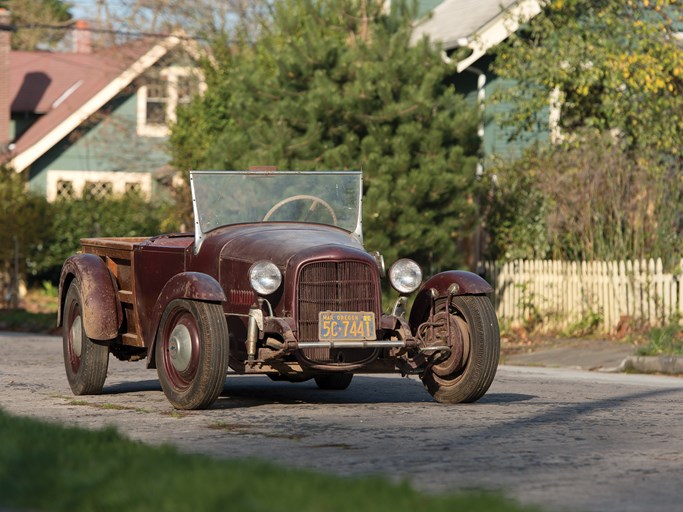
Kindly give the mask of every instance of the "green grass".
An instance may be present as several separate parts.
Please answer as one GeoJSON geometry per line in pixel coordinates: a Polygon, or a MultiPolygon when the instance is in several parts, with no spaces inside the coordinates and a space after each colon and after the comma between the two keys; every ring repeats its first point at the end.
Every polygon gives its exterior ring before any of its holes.
{"type": "Polygon", "coordinates": [[[583,337],[591,335],[595,333],[600,325],[603,321],[603,317],[601,313],[596,312],[589,310],[584,313],[580,319],[572,323],[564,330],[563,335],[570,337],[583,337]]]}
{"type": "Polygon", "coordinates": [[[0,330],[6,330],[23,332],[42,333],[54,333],[57,329],[57,317],[56,313],[35,313],[29,312],[23,309],[2,309],[0,312],[0,330]]]}
{"type": "Polygon", "coordinates": [[[683,328],[679,323],[677,319],[668,325],[660,328],[654,328],[650,330],[648,336],[650,341],[647,345],[640,347],[636,350],[637,355],[652,356],[667,355],[683,355],[683,328]]]}
{"type": "Polygon", "coordinates": [[[114,430],[89,431],[61,427],[29,419],[12,417],[0,410],[0,506],[29,510],[72,511],[226,511],[318,511],[322,512],[349,511],[395,512],[420,510],[452,512],[461,511],[513,512],[536,510],[514,504],[496,494],[429,495],[415,491],[406,483],[396,484],[380,477],[344,478],[285,468],[254,461],[225,461],[197,455],[183,455],[170,446],[154,447],[126,440],[114,430]]]}

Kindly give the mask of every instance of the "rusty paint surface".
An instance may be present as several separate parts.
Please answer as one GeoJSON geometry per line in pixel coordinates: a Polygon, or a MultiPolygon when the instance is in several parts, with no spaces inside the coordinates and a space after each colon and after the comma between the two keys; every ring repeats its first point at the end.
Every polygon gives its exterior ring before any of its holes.
{"type": "MultiPolygon", "coordinates": [[[[347,262],[369,269],[368,278],[379,283],[380,278],[374,257],[366,252],[360,243],[348,233],[334,227],[281,223],[226,226],[208,233],[198,254],[194,254],[194,238],[188,234],[170,235],[141,239],[106,240],[101,243],[96,239],[87,241],[84,250],[98,253],[78,256],[85,259],[77,266],[78,258],[66,261],[65,272],[84,282],[85,310],[94,310],[86,319],[87,329],[96,332],[95,324],[106,325],[110,335],[112,326],[105,321],[108,311],[115,311],[114,317],[121,327],[121,301],[126,302],[126,324],[135,323],[135,329],[128,327],[126,337],[138,336],[136,343],[147,348],[148,366],[153,365],[152,354],[159,323],[168,304],[175,299],[203,300],[222,304],[230,329],[231,367],[246,370],[244,347],[246,341],[243,315],[247,314],[256,297],[249,283],[248,270],[255,261],[265,259],[274,262],[284,275],[281,288],[266,299],[275,316],[266,320],[264,333],[270,333],[284,343],[280,351],[262,347],[265,353],[281,352],[278,357],[285,357],[296,345],[299,334],[298,316],[299,280],[302,270],[308,265],[347,262]],[[110,288],[95,283],[107,282],[100,274],[107,275],[110,288]],[[120,287],[124,280],[126,289],[120,287]]],[[[416,315],[428,313],[433,289],[437,296],[446,296],[454,283],[458,286],[458,294],[481,294],[491,292],[491,287],[477,275],[460,271],[449,271],[434,276],[423,285],[412,309],[410,326],[405,320],[381,314],[380,286],[375,286],[372,293],[380,332],[406,340],[406,349],[411,350],[418,345],[411,328],[416,315]]],[[[397,351],[392,351],[381,357],[396,358],[397,351]]],[[[462,344],[449,339],[449,345],[456,347],[462,344]]],[[[353,281],[359,277],[347,276],[353,281]]]]}
{"type": "Polygon", "coordinates": [[[209,275],[196,272],[183,272],[172,277],[163,288],[146,322],[142,328],[144,342],[148,349],[148,361],[151,362],[156,334],[162,316],[168,304],[175,299],[188,299],[224,303],[226,299],[225,293],[218,282],[209,275]]]}
{"type": "Polygon", "coordinates": [[[121,326],[122,316],[121,306],[116,293],[113,277],[102,259],[94,254],[78,254],[68,258],[63,266],[60,278],[60,302],[58,314],[58,325],[62,324],[63,311],[62,311],[64,300],[70,284],[75,280],[80,287],[82,300],[83,318],[83,326],[88,337],[98,340],[110,340],[117,337],[121,326]]]}
{"type": "Polygon", "coordinates": [[[435,297],[444,297],[449,295],[449,288],[454,284],[458,284],[458,290],[452,295],[478,295],[490,293],[494,290],[490,284],[476,274],[465,271],[453,270],[455,271],[448,271],[437,274],[424,283],[421,287],[410,311],[410,324],[413,330],[422,322],[426,319],[432,302],[432,295],[434,292],[435,297]]]}
{"type": "Polygon", "coordinates": [[[255,302],[256,298],[256,293],[252,290],[239,290],[231,289],[229,297],[231,304],[245,306],[249,306],[255,302]]]}

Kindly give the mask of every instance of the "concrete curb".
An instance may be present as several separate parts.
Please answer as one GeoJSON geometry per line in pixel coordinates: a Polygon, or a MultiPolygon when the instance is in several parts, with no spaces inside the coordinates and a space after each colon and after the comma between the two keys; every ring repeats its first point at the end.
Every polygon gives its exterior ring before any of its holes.
{"type": "Polygon", "coordinates": [[[620,371],[633,371],[641,373],[659,373],[675,375],[683,374],[683,357],[679,356],[629,356],[623,360],[619,368],[620,371]]]}

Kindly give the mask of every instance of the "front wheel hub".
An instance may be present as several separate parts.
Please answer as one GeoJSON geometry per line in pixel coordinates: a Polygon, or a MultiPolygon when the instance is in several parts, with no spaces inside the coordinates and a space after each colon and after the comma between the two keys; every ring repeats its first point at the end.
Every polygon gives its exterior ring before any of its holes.
{"type": "Polygon", "coordinates": [[[80,357],[82,352],[82,319],[79,314],[73,321],[70,331],[70,337],[72,352],[76,357],[80,357]]]}
{"type": "Polygon", "coordinates": [[[432,370],[436,375],[446,377],[462,369],[466,355],[466,345],[468,345],[469,338],[464,321],[446,311],[442,311],[435,314],[430,320],[430,325],[425,332],[425,348],[443,346],[450,348],[450,354],[446,359],[432,366],[432,370]]]}
{"type": "Polygon", "coordinates": [[[189,367],[192,356],[192,339],[189,329],[184,325],[180,324],[175,327],[171,333],[168,345],[168,351],[170,360],[174,368],[179,372],[183,372],[189,367]]]}

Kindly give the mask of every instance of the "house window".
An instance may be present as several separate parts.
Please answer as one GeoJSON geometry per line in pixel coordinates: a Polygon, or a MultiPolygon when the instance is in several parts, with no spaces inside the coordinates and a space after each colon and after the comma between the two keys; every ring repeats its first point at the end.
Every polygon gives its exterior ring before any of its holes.
{"type": "Polygon", "coordinates": [[[136,182],[126,182],[125,185],[125,193],[128,194],[142,195],[142,187],[140,183],[136,182]]]}
{"type": "Polygon", "coordinates": [[[138,91],[137,133],[142,136],[161,137],[168,135],[169,131],[168,125],[176,120],[175,112],[178,105],[189,103],[192,97],[202,91],[203,83],[196,69],[183,67],[170,67],[162,70],[154,77],[147,78],[138,91]]]}
{"type": "Polygon", "coordinates": [[[177,100],[178,104],[188,104],[194,95],[198,94],[200,87],[200,82],[198,77],[194,74],[191,74],[183,76],[178,76],[177,81],[177,100]]]}
{"type": "Polygon", "coordinates": [[[72,181],[66,180],[58,180],[56,186],[56,199],[74,199],[76,196],[74,186],[72,181]]]}
{"type": "Polygon", "coordinates": [[[83,198],[98,199],[105,198],[112,195],[113,191],[113,186],[111,182],[105,181],[86,181],[83,190],[83,198]]]}
{"type": "Polygon", "coordinates": [[[82,197],[89,198],[103,198],[111,196],[119,196],[130,192],[138,194],[142,197],[149,199],[152,193],[152,183],[153,179],[151,173],[143,172],[96,171],[48,170],[46,194],[48,201],[54,201],[58,199],[69,199],[82,197]]]}
{"type": "Polygon", "coordinates": [[[146,113],[145,123],[149,125],[160,125],[165,126],[167,122],[167,110],[169,101],[166,83],[161,82],[147,84],[146,113]]]}

